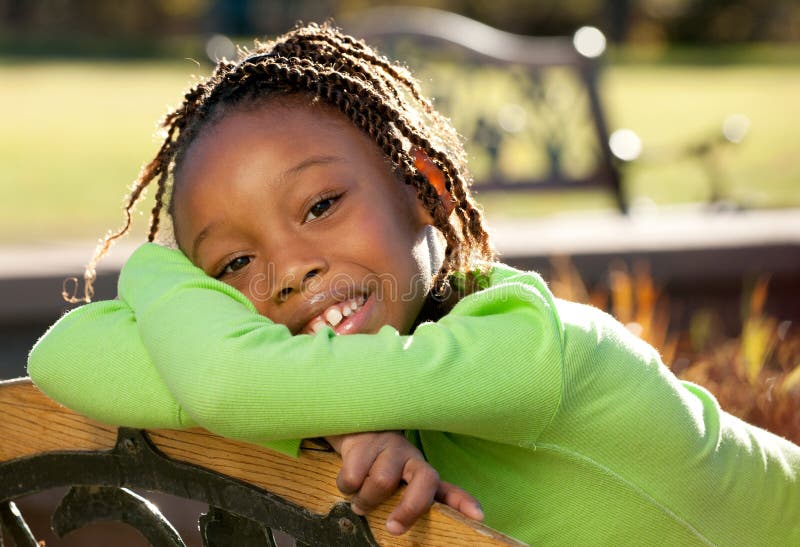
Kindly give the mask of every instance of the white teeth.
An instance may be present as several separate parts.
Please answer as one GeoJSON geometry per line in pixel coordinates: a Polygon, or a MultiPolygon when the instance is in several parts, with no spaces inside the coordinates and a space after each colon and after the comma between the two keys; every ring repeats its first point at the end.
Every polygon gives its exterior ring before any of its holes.
{"type": "Polygon", "coordinates": [[[322,314],[313,319],[308,327],[313,333],[317,333],[326,326],[336,327],[345,318],[352,316],[358,309],[365,304],[366,298],[361,295],[348,301],[337,304],[330,307],[322,314]]]}
{"type": "Polygon", "coordinates": [[[332,307],[325,314],[325,318],[330,325],[334,326],[338,325],[341,321],[343,316],[338,308],[332,307]]]}

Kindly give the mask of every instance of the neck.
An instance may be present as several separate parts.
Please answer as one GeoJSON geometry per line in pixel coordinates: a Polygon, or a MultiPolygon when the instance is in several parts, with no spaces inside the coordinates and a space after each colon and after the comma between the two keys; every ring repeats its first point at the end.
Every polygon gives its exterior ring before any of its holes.
{"type": "Polygon", "coordinates": [[[443,296],[434,296],[431,291],[427,296],[420,312],[411,328],[412,334],[421,323],[431,321],[437,321],[450,312],[455,305],[464,295],[452,286],[448,286],[443,296]]]}

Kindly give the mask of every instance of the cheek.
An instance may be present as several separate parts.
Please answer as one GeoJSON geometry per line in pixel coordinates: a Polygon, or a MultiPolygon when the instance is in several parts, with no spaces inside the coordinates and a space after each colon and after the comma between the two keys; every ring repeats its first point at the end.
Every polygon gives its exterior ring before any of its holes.
{"type": "Polygon", "coordinates": [[[398,202],[392,213],[399,221],[392,224],[392,253],[396,258],[397,262],[402,264],[405,268],[404,274],[413,276],[417,280],[431,279],[432,259],[427,233],[432,228],[430,224],[424,222],[419,213],[424,209],[415,197],[413,203],[403,202],[398,202]],[[414,206],[419,203],[419,208],[414,206]]]}
{"type": "Polygon", "coordinates": [[[276,319],[270,315],[270,309],[268,305],[269,297],[269,287],[264,279],[258,277],[249,280],[243,287],[235,287],[246,296],[254,306],[259,314],[268,318],[276,322],[276,319]]]}
{"type": "Polygon", "coordinates": [[[253,274],[247,275],[232,279],[228,284],[242,293],[253,305],[258,313],[277,323],[283,323],[282,318],[276,315],[276,311],[270,302],[271,288],[267,273],[261,272],[254,272],[253,274]]]}
{"type": "Polygon", "coordinates": [[[187,224],[184,211],[178,194],[173,191],[169,208],[170,216],[172,224],[173,235],[180,250],[186,254],[186,247],[187,243],[186,238],[187,228],[187,224]]]}

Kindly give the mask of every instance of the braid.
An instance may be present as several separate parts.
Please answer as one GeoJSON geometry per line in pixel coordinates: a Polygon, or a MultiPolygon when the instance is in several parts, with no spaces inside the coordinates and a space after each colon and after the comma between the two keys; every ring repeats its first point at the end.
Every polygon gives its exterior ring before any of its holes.
{"type": "Polygon", "coordinates": [[[421,201],[445,239],[444,262],[434,278],[434,291],[443,290],[452,272],[470,272],[477,260],[489,261],[494,258],[480,212],[470,194],[470,181],[462,142],[446,118],[436,111],[421,92],[417,82],[406,69],[389,61],[361,42],[327,25],[313,24],[293,30],[270,43],[260,44],[237,62],[220,61],[211,76],[186,92],[182,105],[166,115],[161,124],[167,134],[155,157],[143,168],[126,200],[124,225],[101,242],[85,272],[86,287],[83,299],[69,297],[70,301],[90,301],[96,265],[114,242],[130,230],[132,210],[150,184],[156,179],[155,205],[152,210],[148,241],[157,237],[166,200],[168,214],[172,213],[170,177],[180,166],[189,147],[203,129],[234,109],[252,107],[272,98],[299,95],[326,103],[345,116],[381,149],[405,183],[414,186],[421,201]],[[437,191],[415,167],[409,146],[421,148],[444,174],[445,184],[454,201],[454,211],[450,216],[437,191]]]}
{"type": "Polygon", "coordinates": [[[125,216],[124,225],[115,232],[109,232],[98,245],[93,256],[84,271],[84,294],[82,298],[77,297],[77,281],[74,290],[67,291],[66,282],[61,296],[69,303],[90,302],[94,292],[94,282],[96,278],[96,266],[109,250],[115,241],[129,232],[132,222],[132,211],[153,179],[158,177],[158,187],[152,212],[151,222],[148,240],[153,241],[158,231],[158,226],[169,174],[169,167],[174,154],[176,133],[186,125],[186,121],[192,116],[205,90],[204,84],[199,84],[186,93],[182,106],[166,115],[158,125],[167,129],[165,139],[154,158],[143,167],[128,196],[123,210],[125,216]]]}
{"type": "MultiPolygon", "coordinates": [[[[404,85],[418,102],[422,105],[427,113],[433,111],[432,105],[422,94],[417,84],[406,70],[389,62],[385,57],[379,56],[370,50],[362,43],[348,36],[339,34],[335,37],[330,31],[326,32],[316,26],[310,27],[318,32],[307,31],[302,33],[302,38],[306,40],[317,40],[331,45],[338,54],[346,55],[380,68],[390,77],[383,81],[388,82],[392,93],[399,99],[398,90],[392,83],[396,81],[404,85]]],[[[351,66],[353,70],[366,72],[358,63],[351,66]]],[[[291,42],[296,43],[298,38],[292,38],[291,42]]]]}

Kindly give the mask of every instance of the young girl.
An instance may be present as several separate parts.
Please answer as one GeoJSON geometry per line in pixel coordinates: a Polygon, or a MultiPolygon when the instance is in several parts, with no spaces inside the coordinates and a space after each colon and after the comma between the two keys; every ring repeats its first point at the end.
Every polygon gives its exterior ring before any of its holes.
{"type": "MultiPolygon", "coordinates": [[[[356,493],[355,506],[367,510],[405,479],[416,502],[386,526],[397,534],[412,522],[436,478],[398,434],[351,433],[403,430],[445,480],[465,488],[482,501],[487,524],[533,544],[800,544],[800,447],[724,413],[706,390],[677,380],[661,362],[658,353],[600,310],[555,299],[539,276],[494,263],[481,217],[470,198],[463,149],[448,122],[421,96],[412,76],[333,28],[312,25],[295,30],[233,63],[220,63],[212,76],[186,93],[184,104],[166,118],[167,138],[155,159],[145,168],[126,208],[127,213],[149,182],[158,183],[150,239],[156,239],[166,198],[179,251],[148,243],[137,250],[120,273],[118,300],[85,305],[62,318],[35,346],[28,361],[31,377],[49,395],[78,411],[108,423],[141,427],[203,427],[220,434],[296,453],[300,438],[327,436],[343,455],[342,489],[356,493]]],[[[482,515],[467,494],[443,483],[438,496],[474,518],[482,515]]]]}

